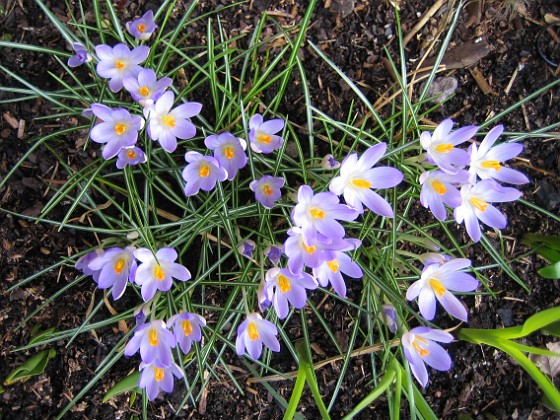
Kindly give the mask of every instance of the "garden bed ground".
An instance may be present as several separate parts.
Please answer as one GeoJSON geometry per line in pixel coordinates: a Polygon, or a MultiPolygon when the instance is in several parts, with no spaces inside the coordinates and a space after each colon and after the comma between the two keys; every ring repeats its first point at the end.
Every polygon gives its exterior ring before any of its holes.
{"type": "MultiPolygon", "coordinates": [[[[463,45],[445,58],[450,69],[441,75],[453,77],[459,84],[454,97],[429,117],[435,123],[451,115],[459,125],[478,124],[558,77],[558,70],[547,64],[539,53],[538,39],[546,28],[545,16],[560,16],[560,5],[556,0],[514,1],[474,1],[463,13],[450,46],[463,45]]],[[[9,286],[79,250],[85,244],[79,233],[30,222],[2,211],[0,218],[1,255],[0,260],[0,380],[35,351],[11,352],[28,342],[33,327],[67,329],[81,325],[93,297],[101,298],[93,282],[85,281],[46,307],[26,325],[20,328],[20,321],[78,274],[68,267],[45,274],[13,292],[5,293],[9,286]]],[[[458,343],[448,346],[455,365],[450,372],[432,374],[425,396],[439,417],[456,418],[461,414],[474,418],[553,418],[553,414],[540,403],[541,394],[528,375],[505,355],[487,347],[458,343]]],[[[396,61],[395,16],[388,2],[355,0],[319,0],[307,38],[315,44],[357,84],[372,103],[379,105],[393,83],[383,46],[396,61]]],[[[0,418],[49,418],[57,415],[94,375],[95,368],[123,333],[116,328],[80,335],[69,347],[62,341],[53,346],[57,352],[42,375],[6,387],[0,398],[0,418]]],[[[531,313],[560,304],[559,282],[541,279],[535,272],[544,263],[533,255],[516,262],[514,269],[532,291],[528,292],[498,271],[491,279],[498,298],[488,296],[468,297],[472,327],[491,328],[521,324],[531,313]]],[[[42,100],[2,104],[10,96],[0,92],[0,177],[4,177],[27,150],[29,140],[54,131],[70,121],[36,121],[50,112],[50,106],[42,100]]],[[[203,400],[196,406],[186,406],[179,416],[218,418],[278,418],[282,411],[264,388],[251,383],[241,395],[223,374],[222,381],[211,381],[203,400]]],[[[63,181],[47,149],[37,149],[0,192],[1,208],[28,215],[37,215],[51,194],[50,184],[63,181]]],[[[531,183],[523,188],[524,198],[557,214],[560,206],[560,144],[558,138],[527,140],[524,154],[512,164],[529,175],[531,183]]],[[[14,41],[60,49],[68,48],[34,2],[9,0],[0,13],[0,37],[14,41]]],[[[307,45],[301,53],[314,106],[336,119],[346,119],[355,95],[307,45]]],[[[104,404],[100,402],[106,390],[137,367],[137,360],[119,362],[71,411],[70,418],[128,418],[141,409],[138,401],[130,407],[125,395],[104,404]]],[[[251,30],[262,11],[270,11],[280,24],[290,25],[302,19],[307,3],[300,0],[252,1],[220,11],[221,25],[233,35],[251,30]]],[[[532,131],[560,120],[560,90],[557,86],[503,117],[500,122],[511,132],[532,131]]],[[[505,232],[507,251],[512,257],[528,251],[518,241],[525,231],[558,235],[559,226],[521,204],[505,206],[510,222],[505,232]]],[[[2,49],[2,65],[46,90],[56,86],[47,71],[60,72],[54,58],[18,50],[2,49]]],[[[347,412],[369,393],[367,359],[358,357],[351,368],[333,411],[334,419],[347,412]]],[[[423,53],[452,1],[444,1],[442,7],[406,45],[411,70],[423,53]]],[[[400,2],[403,32],[408,35],[434,1],[416,0],[400,2]]],[[[295,123],[304,123],[302,93],[297,87],[301,80],[294,78],[294,86],[280,110],[295,123]]],[[[329,300],[323,307],[325,320],[340,324],[341,341],[347,335],[350,320],[344,306],[329,300]]],[[[341,366],[334,364],[317,371],[324,397],[329,399],[341,366]]],[[[158,2],[119,0],[123,21],[154,6],[158,2]]],[[[178,401],[175,396],[149,404],[152,417],[170,418],[178,401]]],[[[81,157],[75,143],[67,142],[57,146],[70,163],[81,157]]],[[[206,28],[200,20],[187,40],[194,45],[204,42],[206,28]]],[[[386,417],[386,402],[380,398],[363,418],[386,417]]],[[[318,417],[312,398],[305,393],[300,410],[311,418],[318,417]]],[[[197,14],[203,14],[229,2],[200,0],[197,14]]],[[[475,266],[485,262],[485,251],[477,246],[469,248],[475,266]]],[[[274,387],[288,400],[294,382],[275,382],[274,387]]],[[[52,0],[49,7],[63,18],[66,14],[64,1],[52,0]]],[[[325,337],[311,335],[317,349],[316,361],[321,359],[325,337]]],[[[18,86],[17,82],[0,72],[1,86],[18,86]]],[[[368,113],[359,104],[352,109],[358,120],[368,113]]],[[[559,54],[551,48],[546,49],[549,59],[557,60],[559,54]]],[[[536,335],[531,344],[544,345],[546,338],[536,335]]],[[[361,288],[350,286],[349,298],[356,297],[361,288]]],[[[251,375],[238,368],[240,382],[251,375]]],[[[430,217],[420,206],[417,210],[430,222],[430,217]]],[[[118,301],[114,309],[122,309],[127,303],[118,301]]],[[[385,117],[391,109],[379,107],[385,117]]],[[[447,319],[438,319],[445,328],[447,319]]],[[[287,363],[286,371],[296,368],[287,363]]]]}

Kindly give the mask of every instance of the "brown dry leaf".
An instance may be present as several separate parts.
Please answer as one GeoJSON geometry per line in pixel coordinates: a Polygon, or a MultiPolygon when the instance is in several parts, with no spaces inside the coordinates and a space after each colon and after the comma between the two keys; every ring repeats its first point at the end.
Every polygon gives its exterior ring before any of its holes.
{"type": "MultiPolygon", "coordinates": [[[[553,378],[560,374],[560,356],[557,357],[531,354],[530,359],[543,373],[552,378],[553,378]]],[[[546,345],[549,350],[553,352],[560,353],[560,342],[556,342],[554,343],[547,343],[546,345]]]]}

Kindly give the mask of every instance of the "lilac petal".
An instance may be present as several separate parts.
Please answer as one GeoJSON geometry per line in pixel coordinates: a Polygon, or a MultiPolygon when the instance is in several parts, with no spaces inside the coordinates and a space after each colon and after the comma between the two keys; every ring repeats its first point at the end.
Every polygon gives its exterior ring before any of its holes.
{"type": "Polygon", "coordinates": [[[367,207],[372,211],[382,216],[388,217],[392,217],[394,216],[392,208],[387,201],[374,191],[370,190],[366,190],[362,192],[361,196],[363,204],[367,207]]]}
{"type": "Polygon", "coordinates": [[[479,283],[475,278],[468,274],[459,272],[455,272],[452,276],[447,277],[444,282],[442,282],[447,289],[460,292],[469,292],[474,290],[478,287],[479,283]]]}
{"type": "Polygon", "coordinates": [[[333,289],[340,297],[344,298],[346,297],[347,287],[346,289],[346,284],[342,276],[339,272],[335,273],[332,273],[331,277],[330,278],[330,282],[333,288],[333,289]]]}
{"type": "Polygon", "coordinates": [[[453,121],[450,119],[445,119],[436,127],[433,133],[432,137],[439,140],[439,139],[444,138],[450,133],[453,127],[453,121]]]}
{"type": "Polygon", "coordinates": [[[174,278],[181,281],[186,281],[190,279],[191,275],[188,269],[182,265],[174,263],[171,265],[166,266],[166,271],[174,278]]]}
{"type": "Polygon", "coordinates": [[[161,131],[158,140],[161,146],[165,151],[169,153],[173,153],[177,148],[177,140],[176,136],[172,133],[168,131],[161,131]]]}
{"type": "Polygon", "coordinates": [[[421,289],[418,299],[418,305],[420,312],[425,319],[429,321],[433,319],[435,315],[436,309],[436,299],[434,293],[429,287],[425,287],[421,289]]]}
{"type": "Polygon", "coordinates": [[[156,253],[156,258],[160,261],[173,262],[178,258],[178,254],[176,250],[174,248],[168,247],[164,247],[159,249],[156,253]]]}
{"type": "Polygon", "coordinates": [[[146,248],[137,248],[139,249],[135,249],[133,253],[136,259],[140,260],[142,262],[146,262],[151,261],[154,257],[153,252],[146,248]]]}
{"type": "MultiPolygon", "coordinates": [[[[143,62],[148,57],[150,50],[150,48],[146,46],[138,46],[131,51],[131,58],[133,62],[137,64],[143,62]]],[[[115,50],[118,46],[122,44],[120,44],[115,47],[115,50]]],[[[128,51],[128,46],[127,49],[128,51]]]]}
{"type": "Polygon", "coordinates": [[[245,341],[247,353],[254,359],[256,360],[257,359],[261,356],[262,352],[262,344],[261,340],[252,340],[247,336],[246,335],[245,341]]]}
{"type": "Polygon", "coordinates": [[[263,328],[259,331],[263,343],[271,350],[277,352],[281,351],[280,350],[280,344],[278,340],[268,329],[263,328]]]}
{"type": "Polygon", "coordinates": [[[422,280],[417,280],[411,285],[409,287],[406,293],[406,299],[410,301],[416,299],[419,295],[421,291],[424,286],[424,281],[422,280]]]}
{"type": "Polygon", "coordinates": [[[481,237],[481,232],[478,220],[474,213],[468,211],[463,212],[465,227],[469,236],[474,242],[478,242],[481,237]]]}
{"type": "Polygon", "coordinates": [[[455,271],[463,269],[471,266],[471,260],[466,258],[455,258],[445,262],[441,269],[445,271],[455,271]]]}
{"type": "Polygon", "coordinates": [[[173,110],[173,114],[181,118],[189,118],[193,117],[197,115],[201,112],[202,107],[201,103],[192,102],[188,102],[178,106],[173,110]]]}
{"type": "Polygon", "coordinates": [[[428,349],[430,353],[422,359],[424,362],[433,368],[440,371],[446,371],[450,369],[452,364],[451,358],[447,352],[438,344],[431,341],[428,349]]]}
{"type": "Polygon", "coordinates": [[[447,139],[449,143],[453,144],[455,146],[460,144],[470,139],[475,135],[479,128],[478,126],[466,126],[458,129],[449,135],[447,139]]]}
{"type": "Polygon", "coordinates": [[[530,182],[527,176],[520,172],[516,170],[507,167],[503,167],[493,175],[493,178],[503,182],[512,184],[516,185],[520,185],[525,184],[530,182]]]}
{"type": "Polygon", "coordinates": [[[427,369],[424,362],[420,356],[414,351],[410,351],[405,347],[405,356],[409,362],[410,367],[413,374],[423,387],[426,387],[428,383],[428,374],[427,369]]]}
{"type": "Polygon", "coordinates": [[[419,328],[424,331],[418,334],[427,339],[445,343],[449,343],[453,341],[453,336],[449,333],[445,331],[434,329],[427,327],[417,327],[412,330],[416,332],[419,328]]]}
{"type": "Polygon", "coordinates": [[[273,305],[276,311],[278,316],[280,319],[284,319],[288,314],[289,310],[289,308],[287,300],[285,296],[281,295],[277,289],[274,295],[273,301],[273,305]]]}
{"type": "Polygon", "coordinates": [[[92,104],[91,104],[90,108],[95,115],[97,117],[105,121],[113,119],[112,118],[112,113],[114,111],[110,108],[102,104],[94,103],[92,104]]]}
{"type": "Polygon", "coordinates": [[[147,302],[152,299],[155,294],[157,290],[157,286],[153,280],[152,282],[144,283],[141,288],[141,294],[144,301],[147,302]]]}
{"type": "Polygon", "coordinates": [[[103,45],[98,45],[94,47],[96,54],[100,60],[108,60],[112,59],[113,55],[113,50],[110,46],[102,44],[103,45]]]}
{"type": "Polygon", "coordinates": [[[503,229],[507,226],[507,219],[505,215],[504,215],[497,209],[493,206],[489,205],[486,210],[487,211],[482,212],[477,210],[476,213],[478,218],[484,223],[492,228],[503,229]]]}
{"type": "Polygon", "coordinates": [[[298,309],[302,309],[305,305],[307,301],[307,296],[304,288],[295,286],[295,288],[292,282],[292,290],[285,293],[289,301],[294,307],[298,309]]]}
{"type": "Polygon", "coordinates": [[[249,126],[252,130],[252,128],[260,126],[263,122],[263,118],[262,115],[258,114],[254,114],[250,119],[249,124],[249,126]]]}
{"type": "Polygon", "coordinates": [[[401,183],[403,179],[403,175],[398,169],[390,167],[378,167],[367,171],[364,177],[366,180],[370,182],[372,188],[391,188],[401,183]]]}
{"type": "Polygon", "coordinates": [[[109,87],[112,92],[115,93],[119,91],[123,88],[123,84],[122,79],[121,77],[113,77],[109,82],[109,87]]]}
{"type": "MultiPolygon", "coordinates": [[[[519,155],[523,150],[523,145],[518,143],[503,143],[493,148],[485,155],[486,159],[491,160],[495,160],[499,162],[503,162],[513,158],[519,155]]],[[[479,152],[479,156],[484,156],[480,151],[479,152]]]]}
{"type": "Polygon", "coordinates": [[[177,137],[181,139],[190,139],[196,135],[196,129],[193,123],[187,120],[183,119],[178,119],[175,126],[173,130],[173,134],[177,137]]]}
{"type": "Polygon", "coordinates": [[[454,317],[463,321],[467,322],[468,317],[468,313],[464,306],[459,299],[452,294],[448,291],[445,291],[442,296],[438,296],[438,300],[447,312],[454,317]]]}
{"type": "Polygon", "coordinates": [[[259,130],[268,134],[273,134],[278,132],[282,130],[285,124],[284,120],[280,119],[273,119],[265,122],[260,125],[259,130]]]}
{"type": "Polygon", "coordinates": [[[387,143],[380,143],[367,149],[360,158],[358,162],[358,166],[365,168],[370,168],[373,166],[382,158],[386,151],[387,147],[387,143]]]}
{"type": "Polygon", "coordinates": [[[498,138],[503,132],[503,125],[498,125],[492,129],[488,132],[483,140],[480,145],[479,151],[479,155],[482,156],[486,154],[490,149],[498,138]]]}

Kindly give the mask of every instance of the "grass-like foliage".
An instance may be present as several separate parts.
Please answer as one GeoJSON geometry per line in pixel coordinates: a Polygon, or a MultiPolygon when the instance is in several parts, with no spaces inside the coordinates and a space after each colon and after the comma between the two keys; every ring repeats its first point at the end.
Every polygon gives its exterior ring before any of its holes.
{"type": "MultiPolygon", "coordinates": [[[[432,111],[424,88],[418,95],[410,95],[397,9],[400,64],[392,62],[398,80],[383,111],[372,104],[354,83],[318,47],[304,40],[316,2],[311,1],[302,20],[294,27],[283,27],[265,12],[251,31],[232,37],[222,28],[219,10],[207,15],[194,14],[198,3],[193,1],[179,17],[173,11],[177,2],[166,0],[159,9],[123,23],[112,2],[93,2],[94,20],[85,18],[86,1],[67,7],[71,20],[63,25],[41,0],[35,0],[75,53],[0,41],[2,48],[19,48],[55,56],[60,67],[50,73],[60,89],[47,92],[0,65],[19,86],[1,88],[18,94],[18,100],[41,98],[52,104],[52,113],[38,118],[79,122],[33,140],[20,165],[37,148],[47,148],[67,177],[56,187],[38,217],[18,216],[80,232],[86,246],[77,254],[14,285],[14,290],[59,267],[77,268],[74,280],[44,303],[94,281],[101,291],[80,328],[43,334],[26,349],[65,339],[69,344],[80,334],[125,322],[127,332],[101,362],[91,380],[62,412],[62,416],[124,356],[138,361],[140,370],[116,385],[105,399],[123,392],[142,393],[144,417],[149,401],[172,391],[178,380],[184,384],[177,408],[198,401],[209,382],[226,376],[241,394],[245,386],[230,366],[240,364],[286,408],[286,417],[294,416],[305,385],[309,386],[321,415],[328,418],[355,356],[368,355],[373,379],[368,385],[371,393],[349,414],[350,418],[380,396],[386,394],[390,416],[397,418],[405,398],[413,415],[425,418],[435,417],[416,385],[428,386],[427,365],[441,371],[452,369],[453,335],[435,326],[436,312],[445,310],[456,323],[468,322],[468,309],[457,295],[481,292],[492,296],[487,270],[500,270],[525,287],[500,247],[508,206],[495,204],[517,200],[522,194],[516,187],[529,181],[505,162],[523,152],[522,140],[546,132],[503,134],[498,115],[488,121],[457,128],[449,118],[435,127],[423,123],[432,111]],[[357,117],[351,108],[344,121],[335,120],[312,103],[299,53],[304,45],[351,89],[367,114],[357,117]],[[344,305],[353,322],[344,347],[321,310],[325,300],[344,305]],[[322,401],[315,369],[342,360],[339,377],[328,401],[322,401]],[[493,262],[484,267],[472,267],[466,249],[479,241],[493,262]],[[330,358],[313,364],[312,336],[321,335],[331,346],[330,358]],[[283,115],[283,102],[292,89],[301,89],[298,116],[283,115]],[[70,164],[61,153],[63,143],[79,141],[81,164],[70,164]],[[195,24],[206,31],[205,45],[191,44],[188,29],[195,24]],[[273,387],[276,380],[294,381],[292,396],[280,395],[273,387]],[[276,355],[280,351],[300,368],[294,373],[276,355]],[[112,308],[120,298],[130,306],[117,311],[112,308]],[[111,308],[112,317],[101,317],[103,307],[111,308]],[[461,239],[465,228],[473,242],[461,239]]],[[[493,345],[530,364],[519,355],[527,349],[500,336],[465,330],[457,338],[493,345]]],[[[530,372],[550,397],[554,387],[532,367],[530,372]]],[[[461,8],[460,3],[437,59],[442,59],[461,8]]],[[[546,217],[559,218],[527,202],[546,217]]],[[[535,96],[551,88],[557,81],[530,95],[535,96]]],[[[437,72],[437,65],[428,77],[428,85],[437,72]]],[[[528,98],[512,106],[507,113],[522,105],[528,98]]],[[[1,183],[6,183],[17,167],[1,183]]]]}

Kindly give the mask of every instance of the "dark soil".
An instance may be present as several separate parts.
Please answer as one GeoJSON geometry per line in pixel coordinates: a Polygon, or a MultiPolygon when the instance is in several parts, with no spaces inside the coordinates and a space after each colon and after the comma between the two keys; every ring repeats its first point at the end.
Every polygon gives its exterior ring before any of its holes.
{"type": "MultiPolygon", "coordinates": [[[[28,343],[34,331],[54,327],[60,331],[81,326],[93,297],[98,301],[102,294],[87,280],[44,307],[22,327],[21,321],[77,276],[77,271],[68,266],[46,273],[8,294],[8,287],[84,248],[91,238],[45,224],[35,224],[8,212],[36,216],[51,195],[49,180],[61,179],[56,161],[44,147],[34,151],[0,192],[0,234],[2,249],[0,264],[0,334],[0,379],[38,350],[12,352],[28,343]]],[[[560,46],[547,39],[545,48],[541,47],[546,15],[560,16],[560,4],[555,0],[486,1],[479,15],[472,5],[462,15],[450,47],[483,37],[482,45],[467,53],[464,47],[454,50],[460,56],[446,56],[449,70],[442,75],[454,77],[459,85],[454,97],[429,117],[435,123],[451,115],[459,125],[479,124],[559,77],[539,53],[539,49],[550,59],[557,59],[560,46]],[[474,73],[488,86],[475,83],[474,73]],[[454,60],[463,63],[457,66],[449,64],[454,60]],[[519,12],[507,4],[519,5],[519,12]]],[[[448,418],[554,418],[554,414],[541,404],[541,392],[522,368],[516,365],[508,356],[488,347],[459,342],[448,347],[455,363],[451,372],[432,372],[430,384],[424,394],[437,416],[448,418]]],[[[386,64],[385,45],[394,60],[398,58],[393,9],[385,1],[320,0],[307,37],[344,71],[374,104],[388,92],[394,79],[386,64]]],[[[53,344],[56,353],[43,374],[7,387],[0,396],[0,418],[50,418],[56,416],[95,375],[95,369],[122,335],[125,327],[80,334],[69,346],[64,340],[53,344]]],[[[560,304],[559,282],[540,278],[535,271],[544,265],[536,256],[528,256],[516,263],[514,269],[528,285],[530,294],[500,271],[491,275],[492,288],[499,296],[472,296],[466,299],[471,311],[471,327],[493,328],[520,324],[534,312],[560,304]]],[[[35,118],[51,113],[49,104],[41,100],[6,103],[16,95],[0,90],[0,175],[2,179],[27,151],[31,140],[61,128],[67,121],[45,123],[35,118]]],[[[220,381],[212,380],[203,401],[195,407],[188,403],[179,416],[206,416],[210,418],[279,418],[283,412],[263,386],[248,383],[242,396],[223,373],[220,381]]],[[[523,188],[524,198],[557,214],[560,206],[559,139],[526,140],[524,154],[513,165],[527,173],[533,182],[523,188]]],[[[68,49],[64,41],[34,2],[9,0],[0,14],[0,35],[4,39],[56,49],[68,49]]],[[[301,54],[307,74],[313,105],[336,119],[345,119],[355,95],[307,45],[301,54]]],[[[102,404],[102,396],[120,379],[136,369],[137,360],[121,360],[73,408],[68,418],[128,418],[141,412],[140,398],[130,405],[126,394],[102,404]]],[[[302,19],[307,3],[301,0],[254,1],[221,11],[221,25],[233,36],[255,24],[263,10],[278,12],[274,16],[282,24],[292,24],[302,19]]],[[[555,87],[499,119],[508,132],[528,132],[559,122],[560,88],[555,87]]],[[[53,57],[2,47],[1,65],[43,89],[57,88],[47,71],[60,72],[53,57]]],[[[560,226],[520,203],[506,207],[510,222],[505,232],[507,251],[512,257],[528,251],[518,241],[524,231],[558,235],[560,226]]],[[[354,358],[332,413],[333,418],[342,417],[372,390],[368,357],[354,358]]],[[[407,44],[408,66],[412,70],[444,16],[445,5],[407,44]]],[[[425,0],[401,1],[401,24],[406,35],[433,2],[425,0]]],[[[294,87],[279,110],[296,123],[303,123],[301,80],[294,75],[294,87]]],[[[348,334],[350,320],[344,306],[330,299],[323,307],[325,320],[340,326],[341,341],[348,334]]],[[[183,389],[177,384],[177,393],[149,404],[150,416],[163,418],[172,417],[183,389]]],[[[316,372],[326,401],[331,397],[341,366],[334,363],[316,372]]],[[[122,21],[153,7],[156,2],[119,0],[122,21]]],[[[60,143],[56,146],[71,165],[80,165],[83,158],[76,144],[60,143]]],[[[311,330],[312,340],[317,346],[316,361],[329,357],[328,340],[311,330]]],[[[381,397],[365,413],[363,418],[388,417],[386,401],[381,397]]],[[[311,418],[319,417],[312,398],[306,392],[300,405],[302,413],[311,418]]],[[[485,250],[477,245],[468,248],[474,267],[488,262],[485,250]]],[[[201,0],[196,14],[202,14],[229,2],[201,0]]],[[[284,398],[289,399],[293,381],[273,382],[274,387],[284,398]]],[[[200,21],[187,41],[198,46],[206,34],[200,21]]],[[[67,14],[64,0],[49,1],[50,8],[63,19],[67,14]]],[[[0,72],[1,87],[19,87],[19,83],[6,73],[0,72]]],[[[235,371],[241,383],[252,375],[243,367],[235,371]]],[[[547,337],[535,335],[528,344],[545,345],[547,337]]],[[[360,120],[368,113],[359,105],[352,110],[360,120]]],[[[349,285],[349,298],[359,295],[360,287],[349,285]]],[[[388,116],[392,109],[378,108],[382,116],[388,116]]],[[[126,302],[119,302],[116,311],[126,309],[126,302]]],[[[443,328],[450,320],[437,318],[443,328]]],[[[287,362],[285,371],[296,369],[287,362]]],[[[420,206],[416,211],[429,217],[420,206]]],[[[230,363],[239,365],[234,354],[230,363]]]]}

